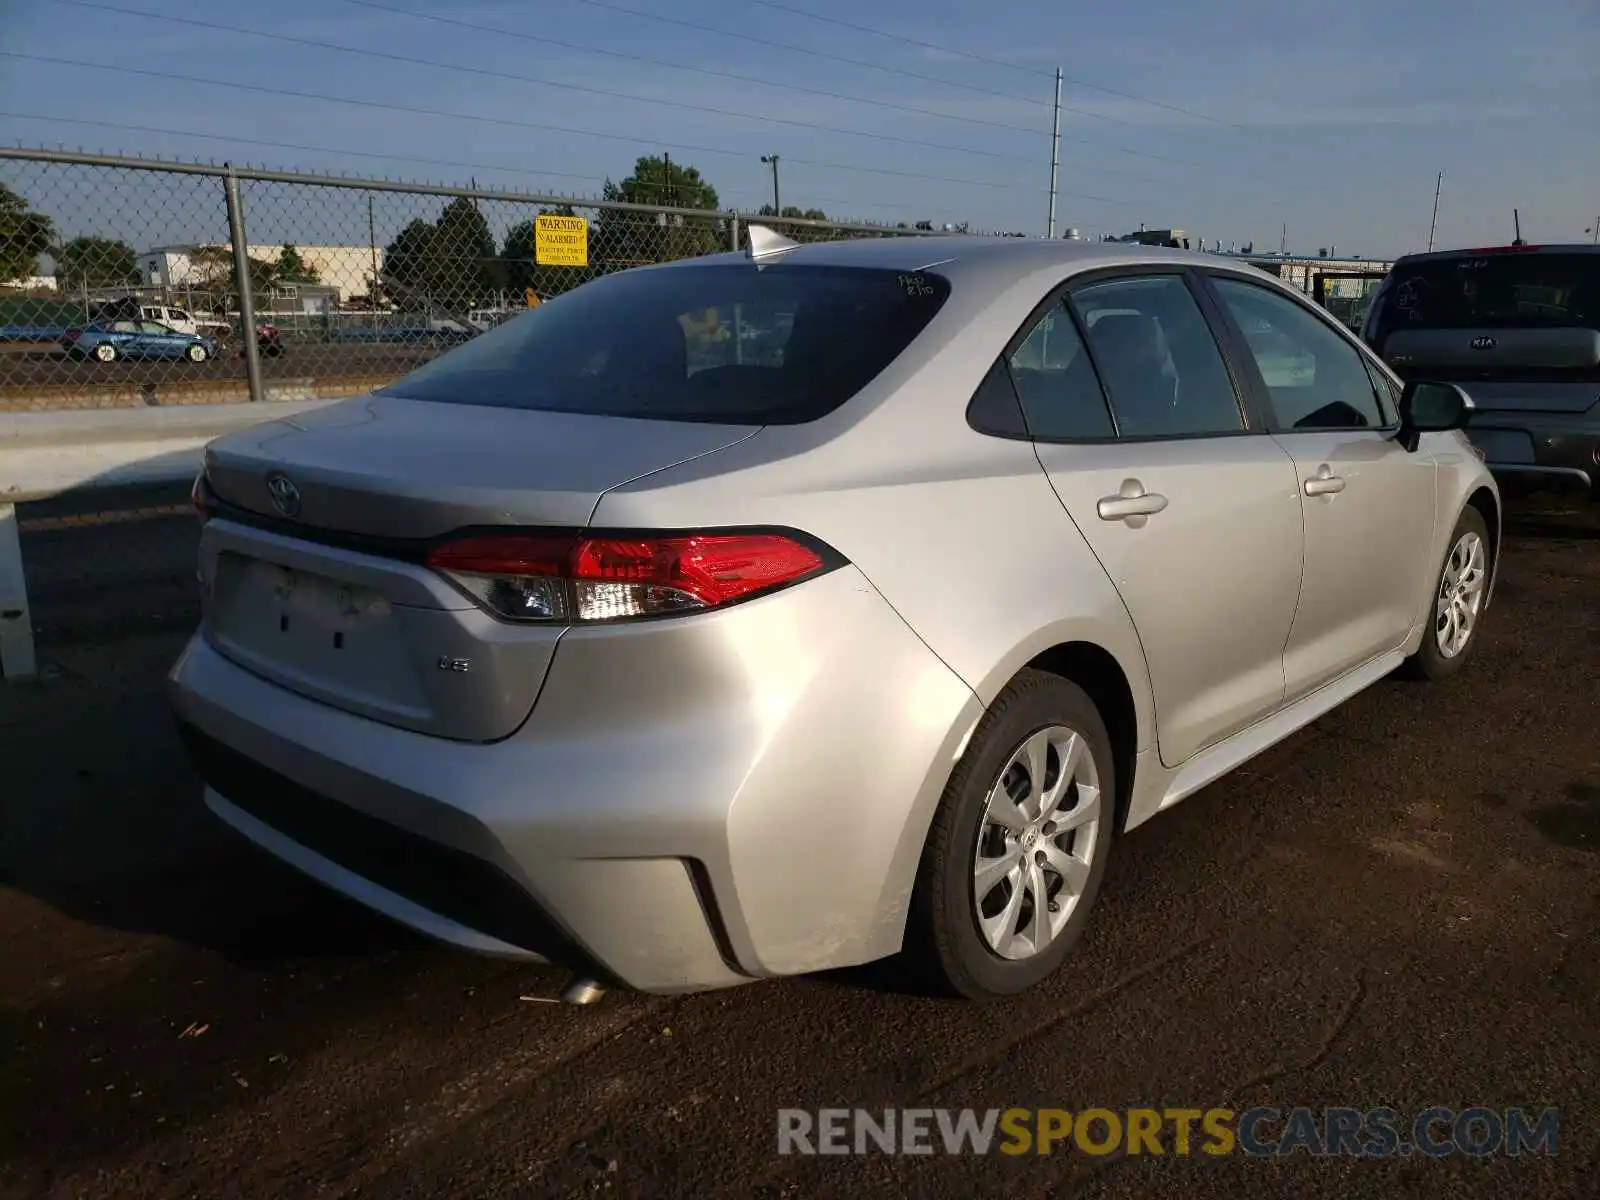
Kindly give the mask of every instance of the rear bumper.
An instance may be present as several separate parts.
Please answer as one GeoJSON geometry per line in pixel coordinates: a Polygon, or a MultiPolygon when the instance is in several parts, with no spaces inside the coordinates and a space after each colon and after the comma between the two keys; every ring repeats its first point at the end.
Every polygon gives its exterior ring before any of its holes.
{"type": "Polygon", "coordinates": [[[678,993],[868,961],[898,950],[921,845],[938,796],[981,705],[852,567],[722,613],[644,625],[569,632],[559,647],[534,713],[513,737],[491,745],[455,742],[390,726],[311,700],[251,674],[196,635],[171,672],[171,699],[217,815],[277,856],[360,902],[425,933],[479,952],[573,965],[644,992],[678,993]]]}
{"type": "Polygon", "coordinates": [[[1600,416],[1589,414],[1566,415],[1488,410],[1476,414],[1466,430],[1467,435],[1485,454],[1486,465],[1503,480],[1524,485],[1590,491],[1600,487],[1600,416]]]}

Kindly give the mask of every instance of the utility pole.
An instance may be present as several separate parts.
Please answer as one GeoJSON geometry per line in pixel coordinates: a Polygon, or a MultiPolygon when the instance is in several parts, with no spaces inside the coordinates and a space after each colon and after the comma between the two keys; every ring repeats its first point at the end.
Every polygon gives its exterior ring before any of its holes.
{"type": "Polygon", "coordinates": [[[1287,227],[1285,222],[1282,228],[1282,233],[1280,247],[1280,257],[1287,257],[1287,227]]]}
{"type": "Polygon", "coordinates": [[[1434,246],[1438,210],[1443,173],[1441,170],[1437,176],[1432,218],[1430,224],[1430,230],[1427,249],[1430,253],[1434,246]]]}
{"type": "Polygon", "coordinates": [[[1049,210],[1047,230],[1047,238],[1055,238],[1056,223],[1057,189],[1059,160],[1062,71],[1058,66],[1055,75],[1054,109],[1049,194],[1049,210]]]}
{"type": "Polygon", "coordinates": [[[780,200],[779,175],[779,154],[761,155],[761,161],[765,164],[769,164],[771,168],[773,191],[773,217],[781,217],[782,211],[780,200]]]}
{"type": "Polygon", "coordinates": [[[672,207],[673,190],[671,171],[670,153],[663,152],[663,181],[664,191],[663,198],[667,207],[672,207]]]}
{"type": "Polygon", "coordinates": [[[1526,244],[1520,232],[1520,216],[1517,208],[1514,207],[1513,211],[1514,223],[1514,246],[1522,246],[1526,244]]]}
{"type": "Polygon", "coordinates": [[[378,304],[378,296],[380,284],[378,258],[375,239],[374,201],[370,191],[367,199],[369,231],[369,244],[372,272],[368,298],[372,312],[376,313],[378,304]]]}

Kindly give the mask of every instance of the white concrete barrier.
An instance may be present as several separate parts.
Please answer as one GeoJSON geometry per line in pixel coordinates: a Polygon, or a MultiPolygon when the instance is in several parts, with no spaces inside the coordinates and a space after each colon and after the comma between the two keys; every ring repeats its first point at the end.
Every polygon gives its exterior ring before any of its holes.
{"type": "Polygon", "coordinates": [[[166,408],[125,408],[35,413],[0,414],[0,679],[28,678],[38,670],[14,505],[93,489],[190,480],[199,470],[203,447],[211,440],[234,430],[288,417],[338,402],[333,398],[255,403],[188,405],[166,408]]]}

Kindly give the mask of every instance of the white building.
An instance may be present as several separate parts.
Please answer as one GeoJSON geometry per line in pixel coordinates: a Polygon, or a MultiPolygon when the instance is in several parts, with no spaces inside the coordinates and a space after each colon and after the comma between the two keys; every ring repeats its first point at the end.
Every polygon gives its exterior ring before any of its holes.
{"type": "MultiPolygon", "coordinates": [[[[317,274],[320,283],[332,289],[339,305],[347,304],[351,297],[368,295],[375,264],[381,276],[384,249],[367,246],[339,246],[295,245],[301,261],[317,274]]],[[[197,287],[216,276],[215,256],[230,254],[228,243],[218,244],[194,244],[159,247],[139,256],[138,265],[142,285],[178,291],[197,287]]],[[[276,264],[283,254],[283,245],[249,245],[246,250],[251,259],[276,264]]],[[[295,285],[285,285],[285,291],[295,285]]]]}

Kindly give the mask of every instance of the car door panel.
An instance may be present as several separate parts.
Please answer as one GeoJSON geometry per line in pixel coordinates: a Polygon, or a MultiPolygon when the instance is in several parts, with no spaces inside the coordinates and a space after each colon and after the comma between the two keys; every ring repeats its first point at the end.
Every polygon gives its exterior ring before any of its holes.
{"type": "Polygon", "coordinates": [[[1060,309],[1048,309],[1007,358],[1037,454],[1062,505],[1114,584],[1133,622],[1146,660],[1155,706],[1159,757],[1170,767],[1277,710],[1284,698],[1282,650],[1293,621],[1300,587],[1302,524],[1293,462],[1265,433],[1246,432],[1247,417],[1209,326],[1181,271],[1087,280],[1060,309]]]}
{"type": "Polygon", "coordinates": [[[1283,653],[1289,702],[1405,643],[1434,567],[1431,557],[1436,485],[1434,464],[1427,456],[1410,453],[1400,443],[1389,397],[1378,393],[1364,356],[1347,334],[1292,298],[1253,282],[1217,276],[1210,283],[1256,370],[1252,385],[1259,388],[1273,421],[1273,435],[1294,461],[1305,532],[1305,569],[1297,614],[1283,653]],[[1302,366],[1293,374],[1272,371],[1273,362],[1290,358],[1302,366]]]}
{"type": "Polygon", "coordinates": [[[1039,445],[1039,457],[1060,499],[1121,595],[1141,641],[1154,692],[1161,760],[1171,767],[1275,710],[1284,700],[1283,648],[1294,619],[1301,583],[1302,522],[1293,462],[1280,446],[1266,435],[1100,445],[1039,445]],[[1100,502],[1119,496],[1130,479],[1166,502],[1159,512],[1127,519],[1104,519],[1100,502]]]}

